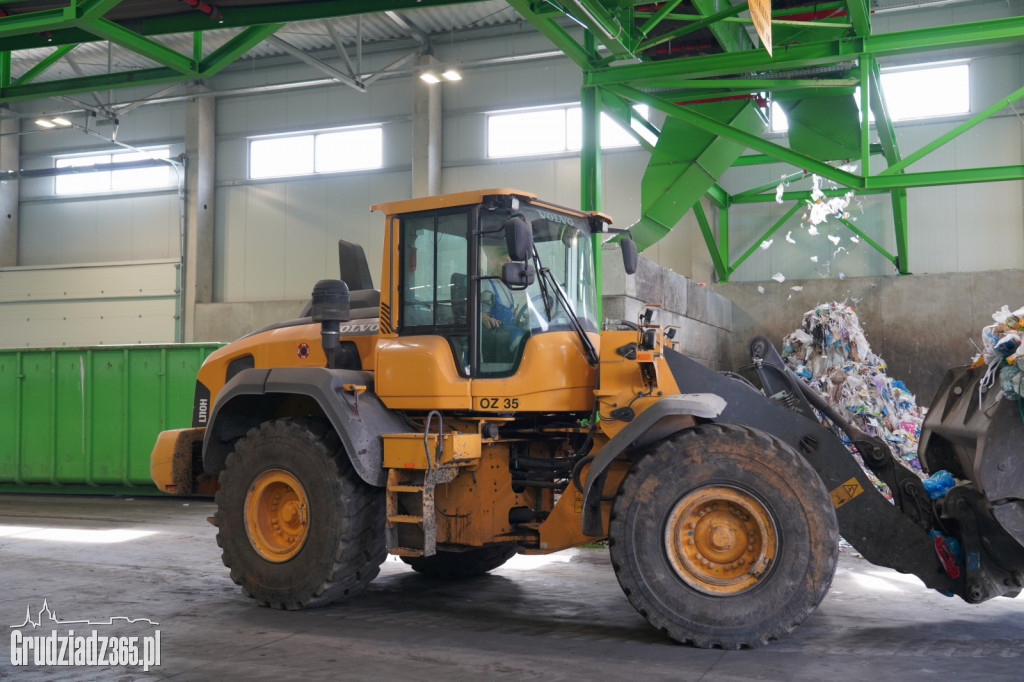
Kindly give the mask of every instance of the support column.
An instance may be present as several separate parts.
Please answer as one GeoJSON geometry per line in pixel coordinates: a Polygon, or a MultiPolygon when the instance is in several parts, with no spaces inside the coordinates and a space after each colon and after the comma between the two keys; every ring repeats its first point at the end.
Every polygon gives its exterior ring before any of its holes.
{"type": "MultiPolygon", "coordinates": [[[[412,161],[412,198],[441,194],[442,120],[442,102],[441,83],[431,84],[419,79],[418,74],[413,79],[412,161]]],[[[419,58],[419,64],[425,68],[439,64],[434,56],[426,55],[419,58]]]]}
{"type": "MultiPolygon", "coordinates": [[[[9,179],[0,184],[0,267],[18,266],[19,224],[19,179],[9,179]]],[[[0,171],[20,170],[20,119],[12,116],[9,109],[1,108],[0,113],[0,150],[0,171]]]]}
{"type": "MultiPolygon", "coordinates": [[[[186,152],[187,160],[185,190],[185,229],[183,261],[184,278],[183,314],[184,318],[184,342],[197,341],[195,325],[196,303],[207,303],[213,300],[215,164],[215,97],[197,97],[186,102],[186,152]]],[[[189,88],[191,94],[206,92],[207,88],[201,85],[194,85],[189,88]]]]}

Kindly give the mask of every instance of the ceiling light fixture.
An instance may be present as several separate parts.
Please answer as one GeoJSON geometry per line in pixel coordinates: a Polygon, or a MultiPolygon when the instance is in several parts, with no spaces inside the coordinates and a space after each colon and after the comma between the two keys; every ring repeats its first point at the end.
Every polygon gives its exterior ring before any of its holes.
{"type": "Polygon", "coordinates": [[[461,74],[453,68],[452,69],[448,69],[441,74],[443,78],[449,81],[458,81],[462,80],[461,74]]]}
{"type": "Polygon", "coordinates": [[[71,121],[63,117],[56,117],[51,119],[52,123],[62,127],[68,127],[72,125],[71,121]]]}
{"type": "Polygon", "coordinates": [[[427,71],[420,74],[420,79],[426,82],[431,84],[435,84],[441,82],[441,79],[434,73],[430,71],[427,71]]]}
{"type": "Polygon", "coordinates": [[[35,124],[41,127],[49,129],[49,128],[53,128],[57,127],[57,124],[49,120],[43,119],[39,119],[35,121],[35,124]]]}

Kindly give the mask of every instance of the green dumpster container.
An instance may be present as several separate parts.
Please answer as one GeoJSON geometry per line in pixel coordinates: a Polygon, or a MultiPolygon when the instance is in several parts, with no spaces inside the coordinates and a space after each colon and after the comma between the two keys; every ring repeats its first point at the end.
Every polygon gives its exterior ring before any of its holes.
{"type": "Polygon", "coordinates": [[[0,349],[0,492],[45,492],[161,495],[149,478],[149,455],[160,431],[191,426],[193,397],[197,372],[205,358],[222,344],[212,343],[44,349],[0,349]]]}

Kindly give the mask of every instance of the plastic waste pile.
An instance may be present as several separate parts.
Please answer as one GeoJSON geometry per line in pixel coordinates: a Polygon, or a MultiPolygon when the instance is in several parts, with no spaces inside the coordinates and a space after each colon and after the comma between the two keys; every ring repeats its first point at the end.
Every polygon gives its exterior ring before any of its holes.
{"type": "Polygon", "coordinates": [[[983,349],[974,359],[974,367],[988,366],[987,372],[981,383],[981,389],[987,389],[998,383],[1003,396],[1016,401],[1020,401],[1024,379],[1020,366],[1020,360],[1024,353],[1022,338],[1024,334],[1024,307],[1011,312],[1005,304],[1001,309],[992,315],[994,323],[983,328],[981,333],[983,349]]]}
{"type": "MultiPolygon", "coordinates": [[[[923,418],[914,396],[903,383],[888,376],[885,361],[872,351],[853,308],[843,303],[832,302],[818,305],[803,315],[802,327],[783,338],[783,357],[789,367],[849,420],[865,432],[884,440],[902,463],[923,478],[917,452],[923,418]]],[[[874,484],[884,491],[885,486],[866,470],[874,484]]]]}

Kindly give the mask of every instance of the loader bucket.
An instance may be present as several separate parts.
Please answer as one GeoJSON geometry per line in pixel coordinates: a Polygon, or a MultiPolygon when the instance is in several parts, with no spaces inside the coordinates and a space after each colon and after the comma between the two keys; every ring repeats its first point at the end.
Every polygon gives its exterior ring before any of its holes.
{"type": "Polygon", "coordinates": [[[979,394],[979,387],[985,374],[985,368],[960,367],[949,370],[941,383],[923,425],[918,454],[924,469],[930,472],[947,469],[956,479],[968,479],[990,504],[991,514],[1005,532],[1024,547],[1024,425],[1024,410],[1019,400],[1004,398],[998,384],[979,394]]]}

